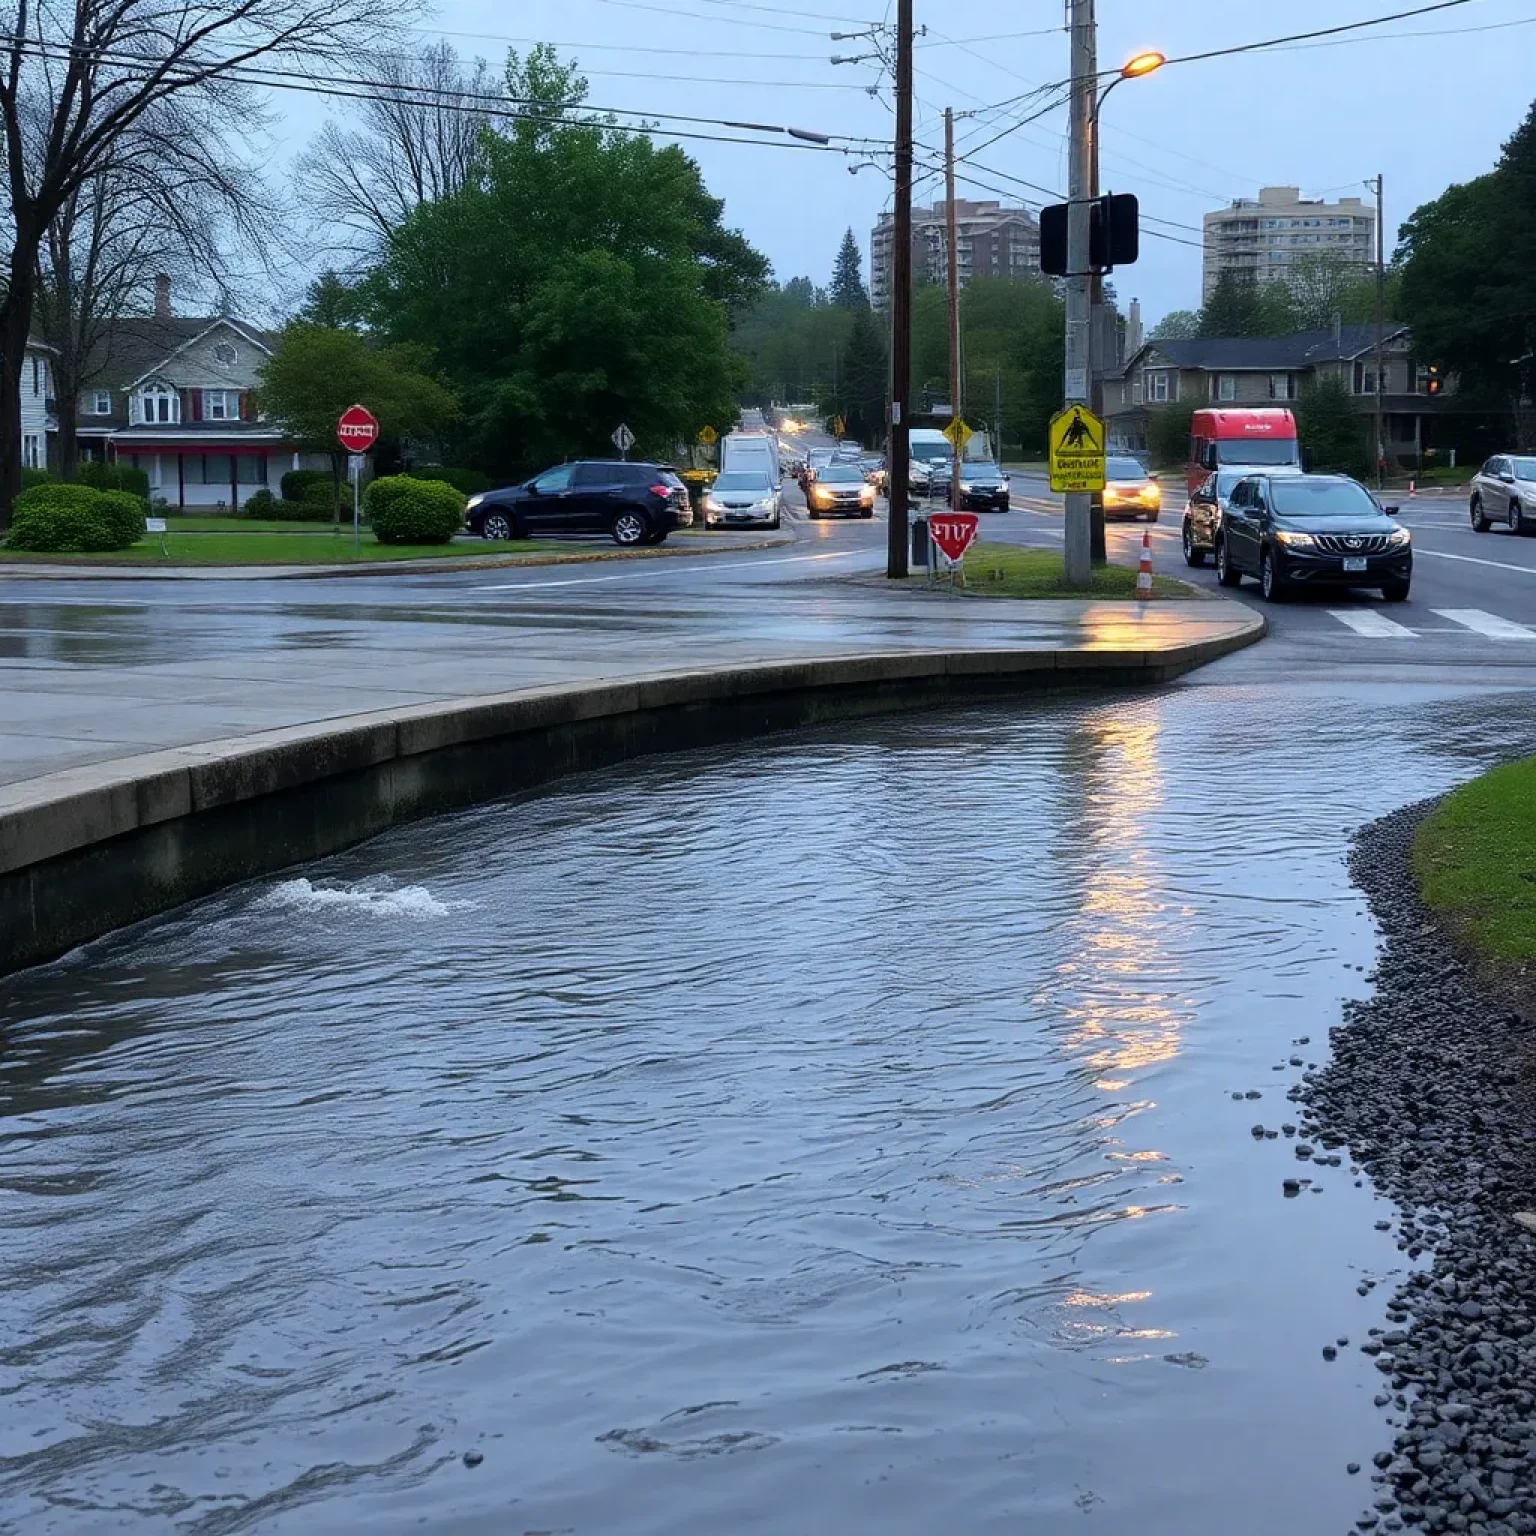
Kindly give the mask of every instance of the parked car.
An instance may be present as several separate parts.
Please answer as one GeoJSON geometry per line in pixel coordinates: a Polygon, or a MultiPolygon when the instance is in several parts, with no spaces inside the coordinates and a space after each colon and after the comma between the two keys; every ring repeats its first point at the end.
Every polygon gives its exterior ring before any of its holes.
{"type": "Polygon", "coordinates": [[[753,470],[727,470],[720,473],[703,502],[705,527],[741,526],[756,524],[779,529],[782,516],[782,491],[765,473],[753,470]]]}
{"type": "MultiPolygon", "coordinates": [[[[1203,565],[1207,555],[1214,552],[1217,529],[1228,498],[1234,486],[1254,472],[1251,467],[1220,470],[1208,476],[1190,495],[1183,517],[1182,540],[1186,563],[1194,568],[1203,565]]],[[[1302,472],[1299,468],[1278,466],[1267,471],[1271,476],[1302,472]]]]}
{"type": "Polygon", "coordinates": [[[857,463],[833,462],[820,470],[808,493],[809,516],[813,519],[832,514],[855,515],[865,518],[873,517],[875,493],[857,463]]]}
{"type": "MultiPolygon", "coordinates": [[[[959,491],[960,501],[958,510],[985,510],[1006,511],[1010,510],[1010,489],[1008,477],[995,465],[989,462],[965,460],[961,465],[959,491]]],[[[951,499],[952,481],[944,486],[945,499],[951,499]]]]}
{"type": "Polygon", "coordinates": [[[675,528],[692,525],[693,513],[686,484],[670,466],[626,461],[583,460],[556,466],[525,482],[470,497],[467,506],[468,529],[490,540],[607,535],[622,546],[662,543],[675,528]]]}
{"type": "Polygon", "coordinates": [[[1378,588],[1386,601],[1399,602],[1409,597],[1412,569],[1411,534],[1392,520],[1397,507],[1383,508],[1362,484],[1346,476],[1297,474],[1277,475],[1262,474],[1243,477],[1232,489],[1217,532],[1215,551],[1220,584],[1236,588],[1246,574],[1258,577],[1267,601],[1281,601],[1304,587],[1378,588]]]}
{"type": "Polygon", "coordinates": [[[1505,454],[1490,457],[1470,483],[1470,512],[1472,527],[1479,533],[1488,531],[1493,522],[1506,523],[1514,534],[1523,534],[1536,528],[1536,456],[1505,454]]]}
{"type": "Polygon", "coordinates": [[[1103,494],[1103,507],[1106,520],[1121,518],[1137,519],[1144,517],[1152,523],[1158,522],[1161,505],[1161,488],[1141,462],[1129,456],[1110,456],[1106,462],[1106,482],[1103,494]]]}
{"type": "Polygon", "coordinates": [[[858,461],[866,479],[879,492],[884,492],[886,480],[886,465],[884,455],[866,454],[858,461]]]}

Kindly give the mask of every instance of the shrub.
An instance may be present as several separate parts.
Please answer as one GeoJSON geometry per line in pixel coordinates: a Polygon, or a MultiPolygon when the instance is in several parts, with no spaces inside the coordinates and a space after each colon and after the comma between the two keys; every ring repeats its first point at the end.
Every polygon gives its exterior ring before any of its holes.
{"type": "MultiPolygon", "coordinates": [[[[323,522],[331,521],[336,517],[338,508],[338,491],[330,476],[326,476],[323,482],[313,483],[304,488],[304,493],[298,501],[283,504],[285,515],[300,520],[323,522]]],[[[339,494],[347,496],[347,489],[344,485],[339,494]]]]}
{"type": "Polygon", "coordinates": [[[147,499],[122,490],[104,490],[96,493],[98,514],[113,531],[117,541],[114,547],[127,548],[145,536],[145,518],[148,506],[147,499]]]}
{"type": "Polygon", "coordinates": [[[490,477],[477,470],[435,466],[425,466],[410,470],[410,477],[419,480],[447,483],[466,496],[483,493],[492,489],[493,483],[490,477]]]}
{"type": "MultiPolygon", "coordinates": [[[[8,544],[11,549],[45,552],[100,552],[128,547],[135,539],[128,537],[126,509],[107,502],[106,494],[82,485],[43,484],[22,492],[15,500],[8,544]]],[[[143,534],[143,524],[140,516],[137,534],[143,534]]]]}
{"type": "Polygon", "coordinates": [[[305,500],[308,489],[313,486],[322,485],[329,487],[333,484],[333,473],[328,470],[291,470],[281,475],[280,488],[282,500],[289,502],[299,502],[305,500]]]}
{"type": "Polygon", "coordinates": [[[285,516],[285,510],[269,488],[262,487],[249,496],[241,508],[241,515],[249,518],[262,519],[273,519],[285,516]]]}
{"type": "Polygon", "coordinates": [[[79,484],[101,491],[126,492],[147,500],[150,488],[147,471],[115,461],[85,460],[78,465],[76,479],[79,484]]]}
{"type": "Polygon", "coordinates": [[[40,485],[54,483],[54,477],[49,470],[41,468],[23,468],[21,472],[21,488],[25,490],[40,485]]]}
{"type": "Polygon", "coordinates": [[[382,544],[419,544],[446,543],[463,526],[464,496],[445,482],[423,480],[405,476],[389,476],[374,480],[365,491],[367,514],[375,535],[382,544]]]}

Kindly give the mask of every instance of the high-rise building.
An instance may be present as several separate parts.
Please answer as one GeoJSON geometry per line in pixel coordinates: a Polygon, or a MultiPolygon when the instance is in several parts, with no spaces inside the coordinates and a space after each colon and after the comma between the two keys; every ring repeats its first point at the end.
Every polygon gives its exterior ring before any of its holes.
{"type": "MultiPolygon", "coordinates": [[[[1039,227],[1034,217],[1024,208],[1008,208],[995,201],[956,200],[956,247],[958,280],[962,287],[974,276],[1025,277],[1039,272],[1039,227]]],[[[941,201],[929,208],[913,208],[912,235],[914,275],[936,282],[947,280],[946,204],[941,201]]],[[[870,296],[875,308],[884,309],[889,303],[891,280],[893,217],[884,213],[872,234],[870,296]]]]}
{"type": "Polygon", "coordinates": [[[1299,187],[1262,187],[1257,199],[1239,199],[1223,210],[1203,216],[1203,299],[1209,299],[1221,274],[1229,272],[1261,282],[1282,281],[1294,288],[1293,265],[1306,257],[1319,254],[1334,256],[1368,267],[1375,262],[1375,211],[1359,197],[1346,197],[1334,202],[1302,199],[1299,187]]]}

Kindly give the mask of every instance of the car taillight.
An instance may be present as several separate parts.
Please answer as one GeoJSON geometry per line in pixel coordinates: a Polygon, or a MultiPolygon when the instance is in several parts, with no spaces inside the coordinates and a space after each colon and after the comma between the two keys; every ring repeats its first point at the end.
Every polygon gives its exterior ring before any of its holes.
{"type": "Polygon", "coordinates": [[[671,493],[670,488],[663,484],[654,484],[649,489],[651,495],[664,499],[670,498],[671,493]]]}

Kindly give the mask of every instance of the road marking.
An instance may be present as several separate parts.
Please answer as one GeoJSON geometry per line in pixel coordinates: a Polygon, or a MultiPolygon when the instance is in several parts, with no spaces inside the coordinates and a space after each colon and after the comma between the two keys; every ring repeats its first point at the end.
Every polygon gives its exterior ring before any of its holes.
{"type": "Polygon", "coordinates": [[[1386,639],[1414,639],[1418,638],[1413,630],[1368,609],[1352,609],[1348,610],[1328,610],[1331,616],[1362,636],[1386,639]]]}
{"type": "MultiPolygon", "coordinates": [[[[678,574],[683,573],[669,562],[660,569],[644,570],[632,570],[614,575],[487,585],[474,590],[481,591],[520,590],[612,582],[644,575],[678,574]]],[[[850,550],[801,556],[781,557],[769,560],[723,562],[711,558],[707,563],[707,569],[711,570],[751,568],[758,569],[771,565],[842,559],[862,554],[869,554],[869,550],[850,550]]],[[[660,562],[647,561],[646,565],[656,565],[660,562]]]]}
{"type": "Polygon", "coordinates": [[[1431,557],[1463,562],[1526,574],[1536,575],[1536,567],[1522,565],[1428,549],[1415,545],[1414,550],[1415,558],[1431,557]]]}
{"type": "Polygon", "coordinates": [[[1480,610],[1446,609],[1434,609],[1437,616],[1447,619],[1479,634],[1498,639],[1536,640],[1536,631],[1526,626],[1480,610]]]}

